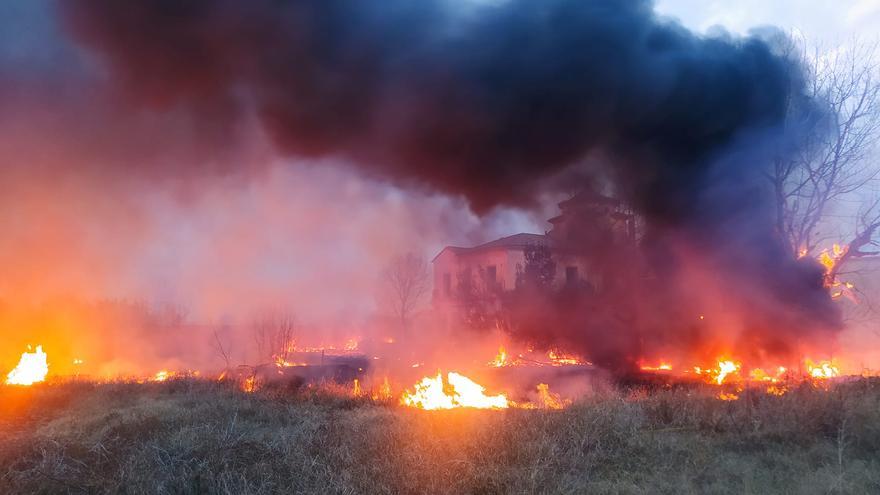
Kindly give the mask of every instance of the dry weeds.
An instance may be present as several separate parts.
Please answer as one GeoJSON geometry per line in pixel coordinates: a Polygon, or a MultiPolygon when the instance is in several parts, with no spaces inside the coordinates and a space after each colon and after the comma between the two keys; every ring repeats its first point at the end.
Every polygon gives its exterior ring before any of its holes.
{"type": "Polygon", "coordinates": [[[747,392],[736,402],[717,401],[706,391],[683,389],[607,393],[585,398],[563,411],[518,410],[425,412],[328,393],[242,393],[228,386],[188,379],[158,384],[105,384],[69,383],[22,389],[0,387],[0,493],[218,493],[241,494],[290,493],[771,493],[880,493],[880,381],[865,379],[824,390],[806,386],[779,397],[747,392]]]}

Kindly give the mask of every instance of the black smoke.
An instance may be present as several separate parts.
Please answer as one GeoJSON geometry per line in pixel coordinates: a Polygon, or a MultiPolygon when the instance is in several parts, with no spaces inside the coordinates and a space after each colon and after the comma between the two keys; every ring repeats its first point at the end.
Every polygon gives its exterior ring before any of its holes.
{"type": "MultiPolygon", "coordinates": [[[[592,319],[573,309],[561,337],[590,352],[612,332],[631,327],[672,340],[684,338],[676,305],[698,311],[705,301],[684,286],[695,283],[685,269],[695,258],[724,292],[713,291],[713,301],[726,298],[730,311],[739,313],[742,333],[760,335],[755,346],[771,349],[804,335],[838,327],[839,318],[821,284],[821,272],[809,263],[796,262],[774,229],[772,194],[763,178],[775,155],[787,152],[782,127],[790,108],[805,101],[800,71],[761,37],[701,36],[655,14],[648,0],[511,0],[484,5],[448,0],[298,0],[151,0],[69,0],[57,3],[71,34],[105,66],[115,92],[131,104],[157,111],[184,112],[205,129],[234,127],[230,119],[252,110],[279,151],[294,156],[340,156],[359,164],[368,172],[401,183],[464,196],[478,213],[500,205],[530,206],[559,176],[591,155],[602,154],[604,165],[597,170],[645,220],[647,262],[655,276],[673,289],[634,287],[639,277],[615,272],[628,288],[606,304],[640,315],[650,307],[651,318],[633,315],[592,319]],[[642,294],[624,304],[625,294],[642,294]]],[[[612,359],[631,360],[633,336],[611,350],[612,359]]]]}

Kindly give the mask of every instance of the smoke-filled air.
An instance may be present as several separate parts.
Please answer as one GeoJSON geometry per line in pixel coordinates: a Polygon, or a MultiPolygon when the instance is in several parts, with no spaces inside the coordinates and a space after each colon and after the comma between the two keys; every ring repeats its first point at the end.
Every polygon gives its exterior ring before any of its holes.
{"type": "Polygon", "coordinates": [[[880,43],[856,37],[834,45],[816,32],[880,33],[880,8],[870,2],[842,0],[839,10],[816,0],[731,3],[669,0],[5,0],[0,12],[0,493],[861,493],[878,492],[880,330],[880,43]]]}

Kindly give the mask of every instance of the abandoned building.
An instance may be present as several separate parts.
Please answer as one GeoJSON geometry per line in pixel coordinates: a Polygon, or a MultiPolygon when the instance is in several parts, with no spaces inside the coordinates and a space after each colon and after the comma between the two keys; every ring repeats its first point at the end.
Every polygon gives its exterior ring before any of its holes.
{"type": "Polygon", "coordinates": [[[507,291],[515,289],[518,276],[524,268],[526,251],[532,246],[543,246],[549,249],[556,266],[554,287],[587,285],[598,290],[602,284],[598,261],[590,255],[589,246],[635,244],[636,224],[633,213],[619,200],[590,191],[584,191],[558,204],[560,214],[548,220],[551,228],[543,234],[519,233],[472,247],[445,246],[433,259],[433,306],[439,310],[450,309],[456,305],[456,294],[462,277],[477,274],[476,283],[498,291],[507,291]]]}

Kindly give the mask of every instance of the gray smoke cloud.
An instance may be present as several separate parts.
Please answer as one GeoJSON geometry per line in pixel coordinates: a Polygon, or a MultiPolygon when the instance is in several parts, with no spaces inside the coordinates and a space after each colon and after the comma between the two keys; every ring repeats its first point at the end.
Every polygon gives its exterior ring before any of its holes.
{"type": "MultiPolygon", "coordinates": [[[[290,157],[339,158],[356,164],[362,173],[401,185],[463,196],[479,214],[503,205],[530,206],[593,153],[606,158],[586,171],[610,180],[616,193],[635,207],[646,223],[645,247],[651,271],[680,290],[693,278],[686,274],[692,256],[726,289],[720,293],[741,316],[741,323],[765,347],[840,326],[839,317],[822,285],[818,266],[794,260],[774,231],[772,199],[762,178],[775,153],[789,152],[793,141],[781,129],[790,107],[815,105],[805,99],[799,68],[774,52],[765,35],[701,37],[655,14],[650,0],[518,0],[466,7],[444,0],[364,2],[355,0],[249,1],[218,0],[117,2],[112,0],[70,0],[54,4],[66,29],[83,50],[80,63],[100,68],[84,77],[70,71],[77,93],[48,104],[52,109],[70,105],[66,114],[82,116],[83,137],[72,139],[87,158],[71,165],[129,179],[201,181],[206,175],[249,175],[260,169],[265,146],[290,157]],[[256,123],[261,137],[249,136],[247,123],[256,123]]],[[[647,325],[584,317],[557,337],[590,351],[606,336],[628,326],[634,329],[621,345],[611,345],[608,361],[632,361],[634,340],[648,332],[676,339],[677,318],[668,314],[647,325]]],[[[646,293],[635,309],[617,297],[608,304],[637,312],[677,303],[646,293]]],[[[20,76],[4,86],[8,95],[53,88],[30,88],[20,76]]]]}

